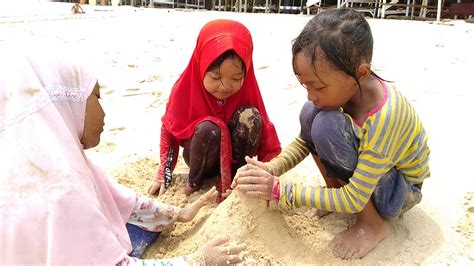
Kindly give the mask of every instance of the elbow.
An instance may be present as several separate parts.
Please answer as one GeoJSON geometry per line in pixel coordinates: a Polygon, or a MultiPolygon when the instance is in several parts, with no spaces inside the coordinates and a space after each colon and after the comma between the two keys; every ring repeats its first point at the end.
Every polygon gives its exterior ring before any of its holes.
{"type": "Polygon", "coordinates": [[[354,204],[355,208],[353,212],[351,213],[357,214],[363,211],[365,208],[367,204],[362,204],[364,205],[358,204],[354,204]]]}

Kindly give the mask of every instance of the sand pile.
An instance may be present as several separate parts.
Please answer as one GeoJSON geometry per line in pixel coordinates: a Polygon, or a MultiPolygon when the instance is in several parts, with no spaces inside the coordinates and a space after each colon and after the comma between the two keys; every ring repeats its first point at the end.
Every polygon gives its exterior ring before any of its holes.
{"type": "Polygon", "coordinates": [[[167,256],[173,256],[190,253],[196,250],[200,245],[217,236],[230,236],[234,242],[245,243],[247,246],[247,262],[270,263],[288,263],[297,258],[306,258],[308,263],[317,259],[309,255],[312,252],[299,238],[292,236],[286,221],[278,209],[268,209],[266,201],[246,197],[240,193],[236,192],[214,209],[207,219],[197,224],[189,238],[185,239],[174,249],[167,252],[167,256]]]}
{"type": "MultiPolygon", "coordinates": [[[[245,196],[236,190],[230,197],[220,204],[212,204],[203,208],[191,223],[179,223],[165,231],[157,242],[149,248],[145,256],[147,258],[166,258],[193,253],[209,240],[218,236],[229,236],[232,243],[246,243],[245,259],[248,264],[254,263],[263,264],[307,264],[319,261],[326,262],[334,260],[327,246],[334,234],[346,228],[353,219],[341,219],[342,215],[335,215],[324,220],[317,220],[308,216],[308,209],[290,210],[279,207],[274,204],[268,206],[266,201],[245,196]]],[[[154,160],[147,158],[128,165],[114,174],[119,182],[132,188],[141,193],[145,193],[151,179],[158,168],[158,163],[154,160]]],[[[210,187],[212,181],[206,183],[204,188],[187,198],[182,195],[175,195],[176,191],[183,185],[187,174],[187,168],[180,159],[175,171],[172,187],[163,195],[156,198],[162,202],[182,206],[195,200],[210,187]]]]}

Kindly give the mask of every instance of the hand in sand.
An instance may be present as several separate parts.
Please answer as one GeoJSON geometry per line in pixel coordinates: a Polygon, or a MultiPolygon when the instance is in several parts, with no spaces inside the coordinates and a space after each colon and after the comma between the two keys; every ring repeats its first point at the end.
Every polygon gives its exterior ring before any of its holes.
{"type": "Polygon", "coordinates": [[[216,197],[218,193],[215,187],[212,187],[212,188],[202,195],[195,201],[179,211],[179,213],[177,221],[182,222],[188,222],[192,220],[197,214],[202,207],[208,205],[210,202],[210,200],[216,197]]]}
{"type": "Polygon", "coordinates": [[[164,182],[159,182],[154,180],[150,186],[149,186],[148,190],[148,194],[150,195],[154,195],[155,193],[159,193],[159,195],[160,195],[164,194],[165,190],[166,190],[164,182]]]}
{"type": "Polygon", "coordinates": [[[242,171],[245,171],[249,169],[248,165],[246,164],[238,169],[235,176],[234,175],[233,181],[231,185],[231,188],[226,190],[222,195],[223,198],[227,198],[230,195],[237,184],[236,181],[242,171]]]}
{"type": "Polygon", "coordinates": [[[245,159],[247,164],[239,169],[236,176],[233,181],[231,187],[232,189],[237,188],[245,194],[250,196],[257,197],[267,200],[271,200],[272,196],[272,191],[274,183],[275,178],[267,171],[268,167],[263,163],[246,156],[245,159]]]}
{"type": "Polygon", "coordinates": [[[245,248],[245,244],[236,245],[232,245],[225,247],[224,244],[229,241],[229,237],[220,237],[209,241],[199,251],[202,255],[204,259],[204,265],[225,265],[234,264],[238,263],[242,261],[240,254],[245,248]]]}

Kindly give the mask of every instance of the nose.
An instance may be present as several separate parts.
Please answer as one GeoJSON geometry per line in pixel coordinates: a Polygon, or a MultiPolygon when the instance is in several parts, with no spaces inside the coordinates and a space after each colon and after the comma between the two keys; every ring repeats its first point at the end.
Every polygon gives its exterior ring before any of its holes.
{"type": "Polygon", "coordinates": [[[219,90],[222,92],[227,93],[232,91],[232,88],[224,83],[225,82],[221,82],[219,86],[219,90]]]}

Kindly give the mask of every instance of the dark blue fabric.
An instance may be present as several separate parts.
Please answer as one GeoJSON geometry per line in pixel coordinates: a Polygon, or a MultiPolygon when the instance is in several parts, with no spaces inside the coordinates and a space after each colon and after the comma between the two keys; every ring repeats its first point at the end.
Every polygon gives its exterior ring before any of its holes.
{"type": "Polygon", "coordinates": [[[300,136],[308,144],[311,152],[320,158],[326,169],[328,177],[340,179],[347,183],[352,176],[358,161],[358,155],[359,140],[354,133],[350,119],[347,115],[337,110],[322,110],[316,107],[312,102],[308,101],[303,107],[300,116],[301,131],[300,136]]]}
{"type": "Polygon", "coordinates": [[[147,231],[133,224],[127,223],[126,227],[131,240],[132,246],[132,251],[129,255],[133,257],[142,258],[142,257],[146,250],[149,245],[156,241],[160,234],[160,232],[153,232],[147,231]]]}
{"type": "Polygon", "coordinates": [[[407,198],[407,195],[410,191],[410,186],[403,176],[393,168],[389,172],[384,175],[379,181],[372,195],[373,202],[379,213],[383,217],[387,218],[391,218],[397,216],[401,213],[402,208],[407,198]]]}

